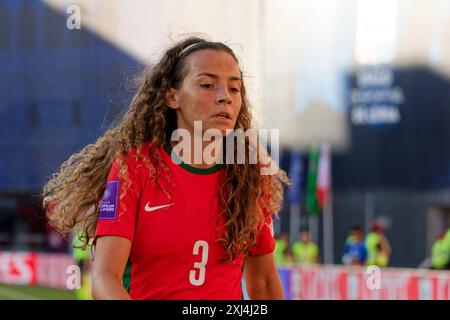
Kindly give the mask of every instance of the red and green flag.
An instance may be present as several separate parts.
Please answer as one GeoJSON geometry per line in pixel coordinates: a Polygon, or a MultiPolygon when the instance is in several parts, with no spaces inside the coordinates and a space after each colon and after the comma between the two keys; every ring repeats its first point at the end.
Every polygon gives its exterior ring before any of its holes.
{"type": "Polygon", "coordinates": [[[317,189],[317,177],[318,171],[319,153],[320,153],[318,144],[313,144],[310,150],[308,166],[307,187],[306,202],[307,210],[310,216],[317,215],[319,207],[318,208],[317,189]]]}
{"type": "Polygon", "coordinates": [[[322,143],[320,147],[320,154],[318,167],[317,180],[317,191],[316,193],[319,204],[323,210],[327,205],[331,186],[331,152],[330,147],[327,143],[322,143]]]}

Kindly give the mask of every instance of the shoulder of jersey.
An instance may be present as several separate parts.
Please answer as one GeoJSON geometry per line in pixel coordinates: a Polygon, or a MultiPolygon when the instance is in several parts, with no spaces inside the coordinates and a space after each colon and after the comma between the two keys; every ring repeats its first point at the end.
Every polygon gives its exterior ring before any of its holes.
{"type": "MultiPolygon", "coordinates": [[[[155,143],[151,143],[150,141],[145,141],[142,146],[140,153],[144,156],[148,156],[151,154],[159,153],[160,151],[160,146],[155,143]]],[[[137,160],[139,162],[143,160],[137,156],[138,152],[138,148],[133,148],[129,151],[128,155],[129,159],[137,160]]]]}

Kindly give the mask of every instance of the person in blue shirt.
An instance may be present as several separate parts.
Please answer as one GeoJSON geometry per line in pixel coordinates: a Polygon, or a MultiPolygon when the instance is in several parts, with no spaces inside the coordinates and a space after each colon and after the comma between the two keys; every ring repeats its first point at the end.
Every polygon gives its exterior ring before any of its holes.
{"type": "Polygon", "coordinates": [[[342,260],[345,265],[360,265],[360,266],[364,265],[367,258],[367,251],[365,245],[363,232],[361,227],[358,223],[357,225],[352,226],[350,230],[349,235],[346,240],[344,250],[344,254],[342,260]]]}

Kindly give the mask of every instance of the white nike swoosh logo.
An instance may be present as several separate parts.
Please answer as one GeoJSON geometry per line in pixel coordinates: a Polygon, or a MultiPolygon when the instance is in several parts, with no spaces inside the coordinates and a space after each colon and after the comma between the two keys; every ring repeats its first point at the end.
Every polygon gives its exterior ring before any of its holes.
{"type": "Polygon", "coordinates": [[[145,207],[145,211],[147,212],[151,212],[162,208],[168,207],[172,205],[173,205],[173,203],[165,205],[156,206],[152,207],[149,206],[149,202],[147,202],[145,207]]]}

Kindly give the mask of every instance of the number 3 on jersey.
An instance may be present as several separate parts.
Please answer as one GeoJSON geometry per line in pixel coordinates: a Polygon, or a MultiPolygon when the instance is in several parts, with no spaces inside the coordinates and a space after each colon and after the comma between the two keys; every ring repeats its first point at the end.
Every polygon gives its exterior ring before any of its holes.
{"type": "Polygon", "coordinates": [[[201,262],[195,262],[194,265],[195,270],[190,270],[189,280],[192,285],[196,286],[200,286],[204,283],[205,277],[205,266],[207,262],[208,258],[208,243],[203,240],[199,240],[195,242],[193,249],[193,254],[198,256],[200,247],[202,247],[202,255],[201,262]],[[195,277],[198,272],[198,278],[195,277]]]}

